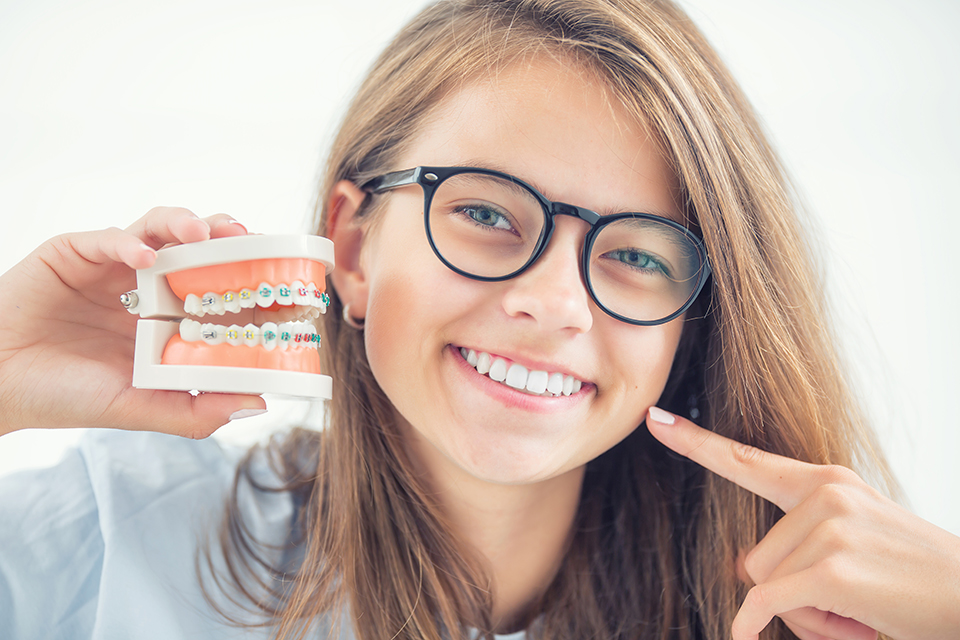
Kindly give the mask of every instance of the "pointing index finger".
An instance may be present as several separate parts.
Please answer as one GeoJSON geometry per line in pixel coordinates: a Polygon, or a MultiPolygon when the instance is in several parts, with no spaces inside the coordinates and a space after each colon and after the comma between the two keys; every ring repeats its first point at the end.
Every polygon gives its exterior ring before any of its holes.
{"type": "Polygon", "coordinates": [[[727,438],[702,428],[679,416],[675,416],[655,407],[651,407],[646,422],[650,433],[667,447],[721,476],[788,511],[805,499],[820,483],[818,470],[820,466],[777,455],[727,438]]]}

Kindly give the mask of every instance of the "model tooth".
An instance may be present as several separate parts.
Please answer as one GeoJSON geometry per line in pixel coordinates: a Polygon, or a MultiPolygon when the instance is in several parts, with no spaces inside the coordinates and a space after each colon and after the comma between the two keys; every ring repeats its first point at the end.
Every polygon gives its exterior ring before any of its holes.
{"type": "Polygon", "coordinates": [[[206,292],[201,298],[201,303],[205,314],[223,315],[225,311],[224,308],[223,297],[213,292],[206,292]]]}
{"type": "Polygon", "coordinates": [[[275,286],[275,297],[277,304],[285,306],[290,306],[294,304],[291,286],[282,283],[275,286]]]}
{"type": "Polygon", "coordinates": [[[223,303],[225,311],[229,313],[239,313],[241,306],[238,292],[228,291],[223,294],[223,303]]]}
{"type": "Polygon", "coordinates": [[[507,385],[517,389],[524,389],[526,386],[528,374],[528,370],[521,365],[514,363],[509,367],[504,381],[507,385]]]}
{"type": "Polygon", "coordinates": [[[311,304],[310,296],[307,288],[302,281],[294,280],[291,284],[293,304],[303,306],[307,306],[311,304]]]}
{"type": "Polygon", "coordinates": [[[243,344],[243,328],[236,324],[228,326],[225,332],[225,338],[227,343],[234,346],[238,346],[243,344]]]}
{"type": "Polygon", "coordinates": [[[204,313],[199,296],[191,293],[186,296],[184,300],[184,312],[189,315],[198,316],[202,316],[204,313]]]}
{"type": "Polygon", "coordinates": [[[320,303],[320,296],[322,292],[319,291],[315,283],[312,282],[307,285],[307,297],[309,301],[307,304],[311,306],[318,307],[320,303]]]}
{"type": "Polygon", "coordinates": [[[191,342],[201,340],[201,324],[193,319],[186,318],[181,321],[179,328],[180,336],[184,341],[191,342]]]}
{"type": "Polygon", "coordinates": [[[256,305],[256,292],[247,288],[243,288],[239,293],[239,303],[241,308],[246,309],[254,308],[256,305]]]}
{"type": "Polygon", "coordinates": [[[306,346],[314,348],[319,348],[320,340],[315,327],[312,323],[308,323],[304,331],[306,346]]]}
{"type": "Polygon", "coordinates": [[[476,368],[478,372],[482,374],[486,374],[490,371],[491,367],[492,359],[489,353],[485,352],[479,352],[477,359],[476,368]]]}
{"type": "Polygon", "coordinates": [[[261,338],[264,348],[269,351],[277,347],[278,339],[278,325],[272,322],[265,322],[261,328],[261,338]]]}
{"type": "Polygon", "coordinates": [[[278,325],[277,335],[278,335],[277,341],[278,347],[282,350],[286,350],[290,345],[293,340],[295,329],[293,324],[289,322],[285,322],[278,325]]]}
{"type": "Polygon", "coordinates": [[[568,396],[572,394],[575,380],[572,376],[565,376],[564,378],[562,391],[563,395],[568,396]]]}
{"type": "Polygon", "coordinates": [[[260,344],[260,330],[256,325],[249,323],[244,326],[242,335],[244,344],[251,347],[260,344]]]}
{"type": "Polygon", "coordinates": [[[555,396],[559,395],[563,392],[564,375],[560,373],[552,373],[549,377],[547,384],[546,390],[555,396]]]}
{"type": "Polygon", "coordinates": [[[508,365],[502,358],[494,358],[491,363],[488,375],[492,379],[499,382],[503,382],[506,378],[508,365]]]}
{"type": "Polygon", "coordinates": [[[256,304],[262,308],[270,307],[275,301],[275,290],[269,283],[263,282],[258,287],[255,294],[256,304]]]}
{"type": "Polygon", "coordinates": [[[527,391],[537,394],[541,394],[546,391],[548,382],[548,375],[546,371],[534,370],[528,373],[525,387],[527,391]]]}
{"type": "Polygon", "coordinates": [[[215,345],[222,344],[225,340],[225,327],[209,323],[205,323],[201,325],[201,338],[207,345],[215,345]]]}

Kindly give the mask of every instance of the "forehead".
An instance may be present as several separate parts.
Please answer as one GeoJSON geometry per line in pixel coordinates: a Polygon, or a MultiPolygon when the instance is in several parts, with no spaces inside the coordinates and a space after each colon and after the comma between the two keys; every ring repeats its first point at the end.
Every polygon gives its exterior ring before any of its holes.
{"type": "Polygon", "coordinates": [[[642,211],[680,220],[677,179],[664,158],[662,147],[638,114],[631,114],[610,97],[612,92],[596,74],[579,64],[543,57],[534,60],[516,63],[500,71],[490,73],[451,89],[431,112],[403,156],[403,167],[422,165],[453,166],[457,165],[482,166],[510,173],[530,183],[550,199],[583,206],[605,214],[627,211],[642,211]]]}

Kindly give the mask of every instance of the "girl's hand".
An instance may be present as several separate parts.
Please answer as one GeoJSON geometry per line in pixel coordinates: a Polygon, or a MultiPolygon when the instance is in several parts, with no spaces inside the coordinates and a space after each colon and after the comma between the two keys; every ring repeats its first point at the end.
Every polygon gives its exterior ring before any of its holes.
{"type": "Polygon", "coordinates": [[[960,638],[960,539],[906,511],[864,483],[855,473],[843,467],[815,465],[779,456],[733,441],[703,429],[681,418],[654,408],[648,412],[647,425],[651,433],[665,445],[723,477],[778,505],[786,514],[754,549],[738,560],[739,573],[754,583],[735,619],[732,631],[734,640],[755,639],[774,616],[780,616],[801,640],[877,638],[877,631],[898,640],[960,638]]]}
{"type": "Polygon", "coordinates": [[[202,220],[186,209],[157,207],[125,230],[114,228],[101,231],[64,234],[46,242],[0,278],[0,434],[23,428],[80,427],[104,427],[158,431],[198,438],[208,436],[239,410],[262,410],[266,406],[260,397],[222,394],[201,394],[195,397],[186,392],[141,390],[131,388],[137,317],[127,312],[119,302],[119,295],[136,287],[135,269],[153,265],[157,249],[166,245],[245,234],[246,230],[223,213],[202,220]]]}

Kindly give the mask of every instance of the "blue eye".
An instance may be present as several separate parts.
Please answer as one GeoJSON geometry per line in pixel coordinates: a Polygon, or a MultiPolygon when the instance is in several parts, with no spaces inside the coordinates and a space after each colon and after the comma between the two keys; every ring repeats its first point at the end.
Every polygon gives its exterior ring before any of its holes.
{"type": "Polygon", "coordinates": [[[644,251],[633,249],[619,249],[606,254],[614,259],[619,261],[628,266],[646,272],[658,272],[670,278],[670,273],[666,266],[653,255],[644,251]]]}
{"type": "Polygon", "coordinates": [[[464,206],[459,209],[460,213],[468,217],[479,226],[487,227],[493,229],[513,230],[513,226],[507,216],[491,207],[485,206],[471,205],[473,206],[464,206]]]}

